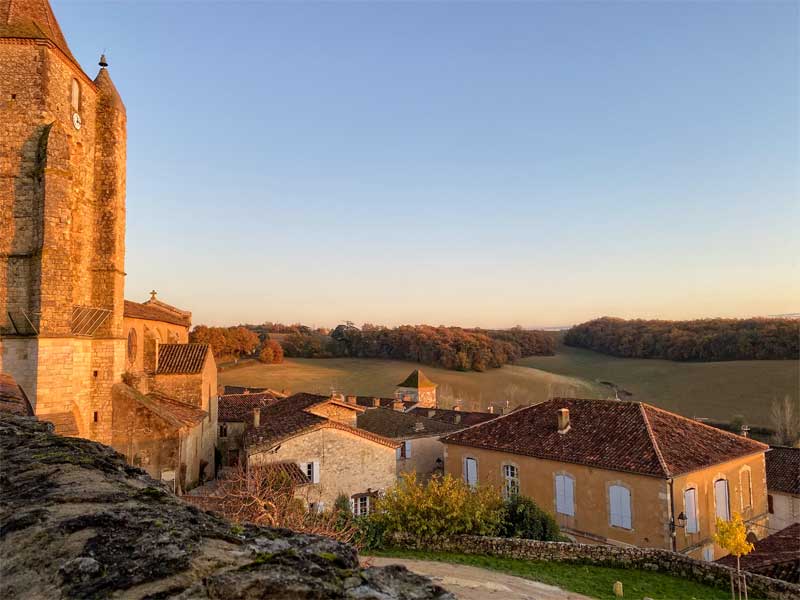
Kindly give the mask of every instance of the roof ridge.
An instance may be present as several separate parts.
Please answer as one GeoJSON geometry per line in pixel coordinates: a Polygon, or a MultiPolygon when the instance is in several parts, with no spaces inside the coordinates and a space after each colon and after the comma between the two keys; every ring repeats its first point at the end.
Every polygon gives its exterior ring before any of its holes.
{"type": "Polygon", "coordinates": [[[551,400],[546,400],[541,403],[533,404],[520,408],[518,408],[505,414],[498,416],[492,419],[475,424],[453,432],[442,438],[449,437],[453,435],[460,435],[474,428],[489,424],[490,423],[495,424],[499,421],[507,417],[514,415],[518,415],[523,412],[550,401],[551,400]]]}
{"type": "Polygon", "coordinates": [[[664,474],[668,477],[672,477],[672,474],[667,465],[662,453],[657,439],[653,431],[643,403],[639,403],[639,410],[642,417],[650,440],[664,474]]]}
{"type": "Polygon", "coordinates": [[[678,414],[645,402],[641,402],[642,406],[655,411],[669,415],[672,418],[676,418],[705,428],[714,432],[723,434],[738,441],[747,440],[761,446],[765,449],[770,449],[769,445],[758,441],[752,438],[741,436],[731,432],[706,424],[701,421],[678,414]]]}

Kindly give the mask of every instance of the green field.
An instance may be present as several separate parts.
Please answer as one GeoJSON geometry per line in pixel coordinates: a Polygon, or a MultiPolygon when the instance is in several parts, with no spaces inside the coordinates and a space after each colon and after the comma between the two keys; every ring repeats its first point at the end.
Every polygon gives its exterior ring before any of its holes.
{"type": "Polygon", "coordinates": [[[569,375],[591,381],[608,381],[634,394],[629,399],[645,401],[690,417],[704,417],[727,421],[737,414],[743,415],[750,424],[770,426],[770,408],[772,401],[788,395],[798,400],[799,362],[790,360],[737,361],[698,363],[675,362],[666,360],[618,358],[583,349],[560,346],[555,357],[528,357],[517,363],[556,374],[569,375]]]}
{"type": "MultiPolygon", "coordinates": [[[[440,385],[440,402],[447,408],[459,400],[465,410],[486,410],[490,404],[510,407],[543,401],[552,396],[591,397],[613,397],[613,391],[598,382],[608,381],[632,393],[630,399],[645,401],[690,417],[704,417],[727,421],[737,414],[744,415],[750,424],[768,426],[771,402],[786,395],[798,399],[798,361],[739,361],[708,363],[683,363],[661,360],[616,358],[586,350],[561,346],[554,357],[529,357],[514,365],[483,372],[459,372],[421,366],[431,379],[440,385]]],[[[266,365],[253,361],[245,361],[238,366],[220,373],[220,383],[328,394],[332,389],[346,394],[392,396],[396,385],[418,364],[401,361],[338,358],[334,359],[288,359],[281,365],[266,365]]]]}
{"type": "Polygon", "coordinates": [[[414,368],[421,368],[434,381],[439,384],[439,398],[443,406],[448,407],[460,400],[465,410],[485,410],[492,403],[503,407],[507,399],[510,407],[543,401],[555,395],[602,397],[607,392],[598,385],[571,377],[553,374],[523,366],[507,366],[482,373],[450,371],[409,362],[373,359],[336,358],[332,359],[286,359],[282,365],[265,365],[251,360],[219,374],[220,384],[287,389],[293,393],[301,391],[326,394],[334,390],[347,394],[388,397],[393,396],[395,388],[414,368]]]}

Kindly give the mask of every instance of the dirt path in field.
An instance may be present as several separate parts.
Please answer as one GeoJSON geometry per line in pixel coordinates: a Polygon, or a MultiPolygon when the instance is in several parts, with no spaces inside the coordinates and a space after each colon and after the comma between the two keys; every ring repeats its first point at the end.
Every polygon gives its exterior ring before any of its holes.
{"type": "Polygon", "coordinates": [[[427,576],[452,593],[460,600],[590,600],[585,596],[563,590],[559,588],[530,580],[476,567],[438,562],[396,558],[372,557],[362,557],[362,563],[377,566],[383,566],[391,564],[400,564],[406,566],[410,571],[427,576]]]}

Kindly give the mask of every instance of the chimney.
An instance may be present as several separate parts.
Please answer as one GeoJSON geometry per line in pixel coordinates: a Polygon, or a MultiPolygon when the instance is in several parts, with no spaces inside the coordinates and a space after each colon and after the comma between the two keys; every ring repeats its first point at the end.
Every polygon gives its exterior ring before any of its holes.
{"type": "Polygon", "coordinates": [[[568,432],[570,428],[570,424],[569,409],[566,408],[562,408],[558,410],[557,418],[558,434],[564,434],[568,432]]]}
{"type": "Polygon", "coordinates": [[[460,404],[456,404],[453,408],[454,411],[459,411],[461,410],[461,406],[460,404]]]}
{"type": "Polygon", "coordinates": [[[402,400],[396,399],[395,399],[392,404],[392,408],[393,410],[402,412],[404,409],[404,404],[402,400]]]}
{"type": "Polygon", "coordinates": [[[740,431],[740,435],[746,438],[749,437],[750,427],[746,425],[742,424],[740,431]]]}
{"type": "Polygon", "coordinates": [[[375,407],[380,407],[381,403],[381,399],[377,397],[373,397],[372,400],[372,406],[375,407]]]}
{"type": "Polygon", "coordinates": [[[425,430],[425,425],[421,421],[417,421],[414,426],[414,430],[417,432],[420,432],[425,430]]]}
{"type": "Polygon", "coordinates": [[[461,414],[458,414],[454,415],[454,424],[460,424],[461,420],[461,414]]]}
{"type": "Polygon", "coordinates": [[[346,398],[346,402],[349,404],[353,404],[353,405],[357,404],[357,397],[352,395],[348,395],[346,398]]]}
{"type": "Polygon", "coordinates": [[[257,407],[253,409],[253,426],[257,429],[260,425],[260,407],[257,407]]]}
{"type": "Polygon", "coordinates": [[[494,414],[494,405],[490,405],[488,408],[488,413],[490,414],[494,414]]]}
{"type": "Polygon", "coordinates": [[[434,409],[429,409],[427,412],[427,414],[428,418],[432,418],[435,416],[436,412],[436,410],[434,409]]]}

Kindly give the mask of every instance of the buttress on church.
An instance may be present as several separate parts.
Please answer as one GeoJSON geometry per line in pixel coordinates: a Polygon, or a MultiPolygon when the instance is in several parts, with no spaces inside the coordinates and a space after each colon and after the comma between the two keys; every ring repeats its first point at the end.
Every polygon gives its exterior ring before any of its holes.
{"type": "Polygon", "coordinates": [[[213,475],[217,420],[217,369],[209,345],[188,343],[191,314],[158,300],[154,291],[149,300],[140,303],[124,300],[126,160],[126,108],[110,76],[105,56],[94,79],[88,76],[71,52],[47,0],[0,0],[0,373],[15,380],[39,419],[52,422],[60,435],[85,437],[112,446],[133,463],[181,491],[213,475]]]}

